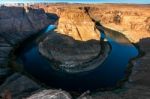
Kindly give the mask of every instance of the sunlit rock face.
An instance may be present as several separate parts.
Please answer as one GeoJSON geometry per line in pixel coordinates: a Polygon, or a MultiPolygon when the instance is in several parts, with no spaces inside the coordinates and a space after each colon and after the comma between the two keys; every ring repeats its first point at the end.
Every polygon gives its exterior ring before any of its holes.
{"type": "Polygon", "coordinates": [[[60,17],[58,23],[58,27],[56,31],[59,33],[73,37],[76,41],[77,40],[85,41],[93,39],[94,40],[100,40],[100,35],[99,31],[95,28],[95,24],[91,19],[89,15],[83,10],[81,10],[77,8],[75,9],[76,8],[72,8],[70,9],[63,9],[63,10],[60,15],[60,17]]]}
{"type": "Polygon", "coordinates": [[[145,5],[119,4],[120,5],[114,4],[94,4],[89,5],[83,4],[76,5],[76,4],[64,5],[58,4],[59,5],[40,6],[42,5],[38,6],[44,8],[45,11],[51,13],[56,13],[59,17],[62,11],[61,8],[68,8],[68,9],[72,8],[87,7],[89,8],[88,13],[89,11],[90,17],[91,17],[105,27],[106,27],[113,30],[117,31],[125,35],[131,42],[136,43],[140,41],[140,39],[148,37],[150,37],[150,9],[149,5],[145,5]]]}

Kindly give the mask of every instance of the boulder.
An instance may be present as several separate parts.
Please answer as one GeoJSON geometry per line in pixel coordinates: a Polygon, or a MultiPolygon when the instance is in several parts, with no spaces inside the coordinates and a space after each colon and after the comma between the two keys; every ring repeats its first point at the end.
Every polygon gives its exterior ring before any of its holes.
{"type": "Polygon", "coordinates": [[[30,95],[31,95],[31,93],[40,89],[42,87],[40,86],[29,78],[20,74],[16,73],[7,78],[5,82],[0,86],[0,96],[4,99],[21,99],[30,95]],[[6,97],[10,97],[11,98],[6,98],[6,97]]]}
{"type": "Polygon", "coordinates": [[[64,91],[60,90],[44,90],[42,91],[41,91],[32,95],[33,96],[31,96],[26,99],[72,99],[71,95],[68,93],[64,91]]]}

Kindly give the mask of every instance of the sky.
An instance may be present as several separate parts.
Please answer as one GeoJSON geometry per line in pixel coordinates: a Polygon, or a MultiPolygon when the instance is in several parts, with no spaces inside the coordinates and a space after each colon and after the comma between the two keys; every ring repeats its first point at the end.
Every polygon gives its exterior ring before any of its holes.
{"type": "Polygon", "coordinates": [[[61,2],[74,3],[129,3],[144,4],[150,4],[150,0],[0,0],[0,3],[33,3],[37,2],[35,3],[42,2],[57,3],[61,2]]]}

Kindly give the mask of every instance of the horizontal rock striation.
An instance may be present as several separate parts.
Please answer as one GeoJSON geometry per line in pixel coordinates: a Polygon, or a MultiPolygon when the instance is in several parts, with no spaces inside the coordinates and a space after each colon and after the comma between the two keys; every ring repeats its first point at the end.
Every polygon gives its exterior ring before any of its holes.
{"type": "Polygon", "coordinates": [[[49,24],[50,22],[45,13],[44,10],[40,9],[25,8],[21,7],[9,7],[1,6],[0,9],[0,76],[3,75],[3,76],[6,75],[9,69],[7,68],[9,64],[8,64],[9,59],[9,55],[12,50],[15,46],[23,41],[27,38],[34,34],[35,34],[44,28],[46,28],[49,24]]]}

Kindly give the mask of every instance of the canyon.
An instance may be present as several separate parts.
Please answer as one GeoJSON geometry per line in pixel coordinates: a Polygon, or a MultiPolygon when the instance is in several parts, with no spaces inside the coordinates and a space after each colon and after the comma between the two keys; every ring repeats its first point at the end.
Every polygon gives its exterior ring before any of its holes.
{"type": "Polygon", "coordinates": [[[94,5],[86,4],[70,4],[62,5],[64,4],[49,5],[45,6],[41,4],[37,4],[35,7],[39,8],[43,8],[47,13],[54,13],[59,16],[60,16],[63,9],[66,8],[79,8],[84,9],[85,7],[87,11],[88,10],[90,17],[101,24],[104,27],[120,32],[126,36],[131,42],[135,43],[140,41],[140,39],[150,37],[149,24],[150,11],[149,5],[145,5],[119,4],[92,4],[94,5]],[[135,20],[136,18],[136,22],[135,20]]]}
{"type": "MultiPolygon", "coordinates": [[[[150,96],[150,81],[148,78],[150,74],[149,71],[150,61],[149,63],[150,55],[150,5],[139,5],[117,4],[37,4],[27,7],[1,7],[0,10],[0,76],[8,79],[0,86],[0,93],[4,95],[6,89],[12,92],[12,96],[16,98],[18,93],[26,95],[19,96],[19,99],[23,97],[28,96],[32,93],[34,93],[38,90],[42,90],[43,88],[29,78],[24,76],[20,74],[12,74],[9,66],[9,55],[14,48],[23,41],[28,38],[45,28],[50,24],[55,24],[59,27],[51,34],[46,38],[44,42],[49,40],[53,43],[49,43],[54,49],[53,51],[55,56],[57,50],[59,49],[57,45],[63,45],[72,46],[62,50],[67,50],[65,54],[71,51],[75,43],[72,39],[82,41],[95,40],[101,42],[100,35],[97,28],[99,28],[106,32],[116,32],[120,33],[124,35],[133,43],[139,48],[140,56],[130,61],[130,65],[132,65],[129,72],[131,72],[129,77],[126,81],[124,85],[120,88],[110,91],[91,93],[86,92],[81,95],[77,99],[131,99],[135,98],[140,99],[148,99],[150,96]],[[11,86],[20,86],[21,90],[16,93],[15,88],[11,86]],[[27,96],[24,90],[28,90],[29,89],[35,89],[30,91],[27,96]],[[21,87],[32,84],[28,89],[24,89],[21,87]],[[58,19],[52,15],[57,15],[59,18],[59,20],[55,22],[52,20],[58,19]],[[15,82],[11,79],[20,79],[15,82]],[[22,83],[25,81],[30,81],[26,83],[22,83]],[[11,78],[6,76],[11,75],[11,78]],[[17,78],[13,78],[14,75],[17,78]],[[71,36],[73,38],[68,38],[71,36]],[[100,24],[99,26],[96,24],[100,24]]],[[[70,99],[72,98],[67,92],[59,90],[47,90],[40,93],[35,94],[27,99],[33,99],[39,96],[48,97],[54,96],[54,99],[60,98],[65,99],[70,99]]],[[[101,47],[97,41],[94,45],[90,44],[85,45],[91,49],[82,49],[83,51],[77,53],[78,56],[76,60],[81,59],[82,54],[86,54],[88,58],[94,57],[101,51],[101,47]]],[[[80,50],[82,45],[82,44],[80,45],[76,45],[80,50]]],[[[69,53],[68,57],[75,53],[69,53]]],[[[62,60],[61,57],[55,58],[62,60]]],[[[62,54],[63,52],[58,53],[62,54]]],[[[44,44],[48,44],[47,42],[44,44]]]]}

